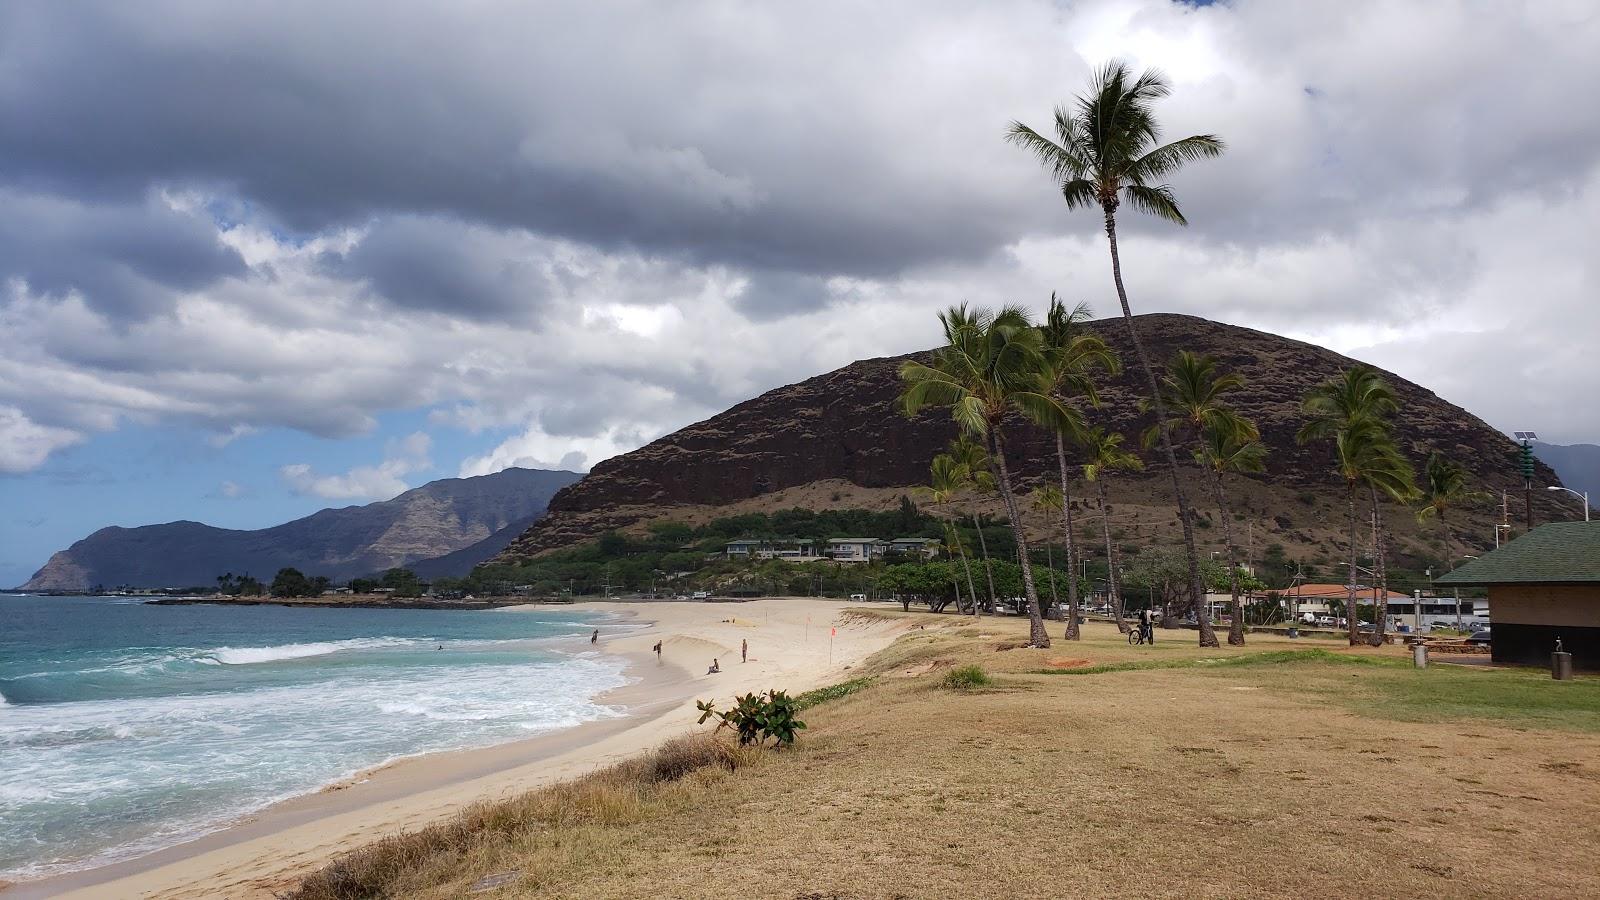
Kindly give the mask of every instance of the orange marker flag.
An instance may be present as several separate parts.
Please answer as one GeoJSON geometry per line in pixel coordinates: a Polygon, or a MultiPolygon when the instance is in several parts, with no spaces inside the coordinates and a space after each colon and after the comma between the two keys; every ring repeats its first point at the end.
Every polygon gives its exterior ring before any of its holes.
{"type": "Polygon", "coordinates": [[[837,630],[836,628],[831,628],[830,631],[830,637],[836,636],[837,630]]]}

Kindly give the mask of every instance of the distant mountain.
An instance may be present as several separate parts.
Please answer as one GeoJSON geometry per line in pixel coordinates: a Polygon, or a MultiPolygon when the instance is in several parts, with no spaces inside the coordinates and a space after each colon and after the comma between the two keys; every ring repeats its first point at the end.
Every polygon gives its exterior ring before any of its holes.
{"type": "MultiPolygon", "coordinates": [[[[1557,472],[1563,485],[1590,495],[1591,505],[1600,508],[1600,445],[1588,444],[1561,445],[1545,443],[1534,443],[1535,455],[1557,472]]],[[[1577,498],[1571,498],[1570,503],[1578,504],[1577,498]]]]}
{"type": "Polygon", "coordinates": [[[176,587],[212,584],[220,573],[249,574],[267,581],[283,566],[340,580],[404,564],[432,576],[465,574],[472,566],[494,555],[538,518],[555,492],[582,477],[576,473],[511,468],[488,476],[434,481],[382,502],[322,511],[281,525],[261,530],[229,530],[189,521],[129,528],[107,527],[57,553],[21,589],[26,590],[82,590],[93,586],[176,587]]]}

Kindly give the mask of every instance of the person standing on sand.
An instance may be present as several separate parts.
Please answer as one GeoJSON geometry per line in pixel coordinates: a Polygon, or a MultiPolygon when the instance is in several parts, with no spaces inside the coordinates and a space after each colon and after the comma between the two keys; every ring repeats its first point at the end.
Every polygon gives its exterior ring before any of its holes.
{"type": "Polygon", "coordinates": [[[743,663],[747,662],[748,646],[747,640],[741,640],[741,662],[743,663]]]}
{"type": "Polygon", "coordinates": [[[591,636],[591,644],[597,644],[598,638],[598,629],[595,629],[591,636]]]}
{"type": "Polygon", "coordinates": [[[658,641],[653,645],[653,650],[659,657],[662,652],[662,641],[658,641]]]}

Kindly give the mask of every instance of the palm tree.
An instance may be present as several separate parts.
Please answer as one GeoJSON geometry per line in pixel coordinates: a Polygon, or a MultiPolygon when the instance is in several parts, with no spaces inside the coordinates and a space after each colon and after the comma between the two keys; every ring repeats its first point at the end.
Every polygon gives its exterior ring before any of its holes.
{"type": "MultiPolygon", "coordinates": [[[[1083,326],[1092,316],[1089,306],[1080,303],[1069,311],[1053,292],[1046,318],[1040,329],[1047,349],[1047,366],[1042,376],[1050,391],[1067,403],[1080,396],[1094,407],[1100,404],[1093,375],[1097,368],[1113,375],[1121,369],[1116,355],[1100,337],[1085,330],[1083,326]]],[[[1066,640],[1079,640],[1079,587],[1074,572],[1074,541],[1071,496],[1065,445],[1069,438],[1075,443],[1081,443],[1082,429],[1078,428],[1071,434],[1056,429],[1054,433],[1059,474],[1062,519],[1068,576],[1068,599],[1066,640]]]]}
{"type": "Polygon", "coordinates": [[[1232,619],[1228,639],[1229,645],[1242,646],[1245,641],[1239,574],[1240,566],[1224,484],[1224,476],[1230,472],[1263,472],[1266,447],[1258,440],[1259,432],[1252,423],[1236,416],[1231,418],[1220,418],[1205,426],[1199,448],[1195,452],[1195,459],[1211,472],[1219,516],[1223,522],[1229,569],[1231,596],[1230,610],[1232,619]]]}
{"type": "MultiPolygon", "coordinates": [[[[947,452],[955,462],[963,490],[972,490],[979,494],[995,493],[996,488],[988,455],[982,447],[965,435],[961,435],[951,442],[947,452]]],[[[996,613],[997,594],[984,531],[979,511],[974,507],[970,513],[978,541],[988,588],[987,611],[992,614],[996,613]]],[[[974,598],[974,614],[979,615],[976,598],[974,598]]]]}
{"type": "Polygon", "coordinates": [[[1375,641],[1381,641],[1387,605],[1386,572],[1383,562],[1381,522],[1378,518],[1378,496],[1380,492],[1400,500],[1414,492],[1412,470],[1393,441],[1389,416],[1399,409],[1394,390],[1374,367],[1359,363],[1335,377],[1309,390],[1302,403],[1302,412],[1309,418],[1296,435],[1300,443],[1321,439],[1333,440],[1336,471],[1346,482],[1350,524],[1349,592],[1346,603],[1350,645],[1360,643],[1355,579],[1358,572],[1358,527],[1356,496],[1359,486],[1368,486],[1373,506],[1377,577],[1383,592],[1377,600],[1375,641]]]}
{"type": "MultiPolygon", "coordinates": [[[[1447,515],[1450,510],[1482,502],[1492,497],[1489,493],[1470,489],[1468,472],[1464,467],[1436,451],[1431,454],[1424,467],[1422,484],[1420,488],[1420,500],[1424,504],[1416,515],[1420,523],[1436,517],[1445,533],[1446,552],[1449,557],[1448,568],[1453,571],[1455,561],[1459,558],[1447,515]]],[[[1458,591],[1456,601],[1457,629],[1461,627],[1461,611],[1458,591]]]]}
{"type": "MultiPolygon", "coordinates": [[[[1046,519],[1061,513],[1064,502],[1062,493],[1052,485],[1044,484],[1031,492],[1033,510],[1045,514],[1046,519]]],[[[1060,601],[1057,591],[1055,570],[1053,562],[1053,546],[1046,540],[1047,560],[1047,568],[1050,574],[1050,587],[1053,609],[1060,611],[1060,601]]],[[[1075,622],[1067,628],[1067,639],[1077,639],[1075,622]]],[[[1076,598],[1076,587],[1069,584],[1069,596],[1076,598]]],[[[1076,619],[1076,603],[1069,612],[1076,619]]],[[[1071,560],[1069,552],[1067,571],[1071,572],[1071,560]]]]}
{"type": "MultiPolygon", "coordinates": [[[[1215,357],[1179,350],[1167,365],[1167,370],[1158,383],[1157,399],[1166,416],[1144,432],[1143,442],[1148,448],[1164,437],[1188,435],[1195,443],[1197,454],[1204,449],[1206,429],[1214,427],[1230,430],[1245,428],[1245,424],[1225,402],[1224,396],[1244,386],[1243,379],[1235,373],[1220,373],[1215,357]]],[[[1211,635],[1212,643],[1206,644],[1207,633],[1210,629],[1209,610],[1202,604],[1194,609],[1202,630],[1202,646],[1214,646],[1215,636],[1211,635]]]]}
{"type": "Polygon", "coordinates": [[[1002,421],[1009,415],[1020,414],[1045,427],[1061,430],[1080,427],[1078,414],[1041,389],[1040,376],[1046,361],[1041,335],[1020,307],[1006,306],[995,312],[969,313],[964,305],[940,314],[947,343],[936,352],[932,365],[909,360],[901,366],[900,376],[907,386],[900,399],[906,415],[913,415],[927,406],[946,406],[962,431],[985,440],[1020,557],[1023,584],[1030,621],[1030,644],[1047,648],[1051,643],[1042,621],[1026,536],[1006,460],[1002,421]]]}
{"type": "Polygon", "coordinates": [[[1085,430],[1083,445],[1087,452],[1089,461],[1082,466],[1085,479],[1097,485],[1108,570],[1108,587],[1113,613],[1119,632],[1126,633],[1129,629],[1124,620],[1124,613],[1113,543],[1104,481],[1110,472],[1140,470],[1144,463],[1136,456],[1121,449],[1124,438],[1121,434],[1107,431],[1097,425],[1085,430]]]}
{"type": "MultiPolygon", "coordinates": [[[[930,466],[930,484],[921,489],[929,498],[932,505],[941,510],[953,502],[966,486],[967,480],[961,466],[954,457],[944,452],[935,456],[930,466]]],[[[958,532],[954,524],[954,514],[945,517],[945,525],[951,541],[959,555],[963,567],[975,614],[978,602],[970,566],[958,532]]]]}
{"type": "MultiPolygon", "coordinates": [[[[1103,214],[1116,290],[1134,350],[1145,376],[1158,422],[1166,421],[1152,365],[1137,332],[1121,272],[1116,229],[1116,212],[1124,200],[1134,209],[1183,226],[1187,223],[1169,186],[1160,181],[1190,161],[1219,156],[1224,143],[1213,135],[1195,135],[1158,145],[1159,127],[1151,104],[1169,93],[1169,85],[1159,72],[1149,69],[1135,79],[1124,62],[1113,60],[1096,73],[1090,92],[1076,98],[1075,108],[1057,107],[1054,116],[1054,140],[1017,121],[1010,124],[1006,139],[1034,154],[1050,172],[1069,209],[1098,206],[1103,214]]],[[[1178,476],[1178,464],[1170,437],[1163,432],[1159,436],[1184,534],[1190,588],[1196,610],[1203,610],[1204,595],[1188,502],[1178,476]]],[[[1201,646],[1217,645],[1207,625],[1201,630],[1201,646]]]]}

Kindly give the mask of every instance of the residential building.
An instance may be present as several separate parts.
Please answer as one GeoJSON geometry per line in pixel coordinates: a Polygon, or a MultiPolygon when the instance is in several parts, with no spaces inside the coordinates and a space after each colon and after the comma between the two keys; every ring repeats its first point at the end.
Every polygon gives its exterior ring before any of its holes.
{"type": "MultiPolygon", "coordinates": [[[[1307,614],[1318,616],[1332,615],[1330,601],[1337,600],[1342,606],[1348,599],[1350,586],[1346,584],[1324,583],[1309,583],[1298,585],[1278,592],[1289,605],[1288,614],[1296,619],[1307,614]]],[[[1356,585],[1358,604],[1369,605],[1373,603],[1378,594],[1378,588],[1366,585],[1356,585]]],[[[1390,591],[1388,595],[1388,607],[1399,601],[1409,610],[1412,599],[1409,595],[1390,591]]]]}
{"type": "Polygon", "coordinates": [[[843,562],[866,562],[879,557],[884,553],[887,543],[879,539],[870,537],[864,538],[842,537],[828,539],[827,555],[836,561],[843,562]]]}
{"type": "Polygon", "coordinates": [[[903,554],[909,556],[919,555],[925,558],[935,558],[939,553],[942,545],[941,541],[935,538],[896,538],[886,543],[886,552],[903,554]]]}
{"type": "Polygon", "coordinates": [[[1436,584],[1449,587],[1486,586],[1492,634],[1492,656],[1495,662],[1547,665],[1558,641],[1572,655],[1575,669],[1600,670],[1600,522],[1571,522],[1542,525],[1437,579],[1436,584]]]}
{"type": "Polygon", "coordinates": [[[728,542],[725,547],[725,554],[731,558],[780,559],[799,561],[804,561],[824,558],[823,554],[818,552],[814,542],[798,538],[775,538],[771,539],[744,539],[728,542]]]}

